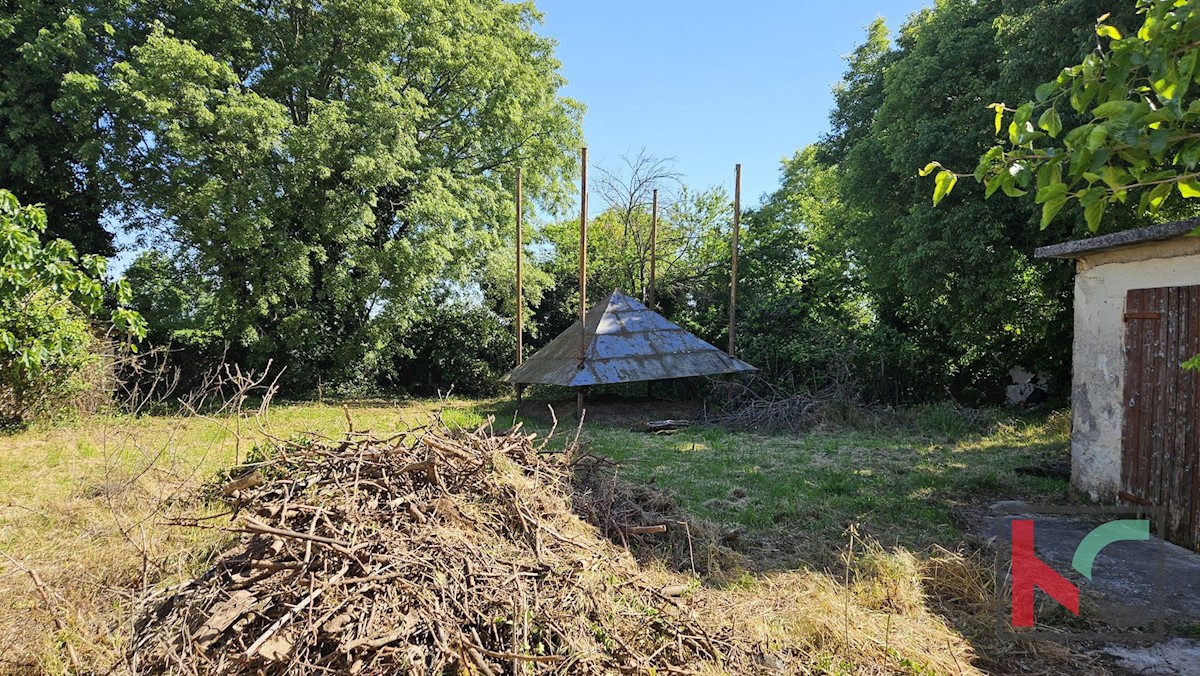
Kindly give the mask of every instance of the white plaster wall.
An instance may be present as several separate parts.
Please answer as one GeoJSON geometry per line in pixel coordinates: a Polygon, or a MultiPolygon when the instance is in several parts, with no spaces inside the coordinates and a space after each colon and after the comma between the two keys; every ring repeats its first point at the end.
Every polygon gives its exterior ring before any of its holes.
{"type": "Polygon", "coordinates": [[[1113,500],[1121,486],[1121,441],[1124,409],[1125,337],[1124,315],[1126,294],[1131,289],[1200,285],[1200,248],[1195,238],[1182,238],[1097,255],[1079,262],[1075,283],[1073,379],[1072,483],[1095,499],[1113,500]]]}

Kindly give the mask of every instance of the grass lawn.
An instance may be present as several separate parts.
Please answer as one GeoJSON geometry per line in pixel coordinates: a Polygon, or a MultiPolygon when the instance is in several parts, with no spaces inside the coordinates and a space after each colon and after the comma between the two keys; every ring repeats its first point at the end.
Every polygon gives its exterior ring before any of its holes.
{"type": "Polygon", "coordinates": [[[936,544],[953,549],[963,540],[967,527],[979,526],[984,510],[995,501],[1019,499],[1060,503],[1074,501],[1066,480],[1018,473],[1017,469],[1050,465],[1067,459],[1068,430],[1061,413],[1047,418],[998,420],[981,433],[960,428],[946,433],[918,419],[911,428],[818,431],[801,435],[761,435],[704,427],[687,429],[665,437],[616,428],[586,428],[581,439],[596,452],[617,459],[626,478],[652,482],[675,493],[686,510],[770,543],[775,556],[761,564],[832,566],[847,542],[850,526],[888,548],[901,546],[918,552],[936,544]]]}
{"type": "MultiPolygon", "coordinates": [[[[70,670],[69,644],[83,664],[101,669],[122,653],[131,615],[130,601],[147,585],[182,581],[204,568],[230,536],[218,530],[194,530],[163,525],[168,518],[207,510],[202,490],[257,443],[307,432],[333,436],[347,429],[346,413],[340,405],[280,404],[260,426],[251,418],[239,421],[172,417],[98,418],[36,428],[0,437],[0,673],[64,673],[70,670]],[[39,573],[49,604],[40,597],[28,571],[39,573]]],[[[757,571],[836,568],[851,529],[883,546],[921,553],[936,544],[952,550],[960,547],[988,504],[1003,499],[1073,501],[1065,480],[1028,476],[1014,470],[1060,462],[1066,457],[1067,430],[1062,415],[1025,420],[997,417],[986,424],[965,424],[945,407],[912,413],[903,424],[875,422],[859,429],[826,430],[798,435],[761,435],[697,426],[664,437],[635,432],[622,425],[585,424],[580,440],[595,452],[616,459],[625,478],[650,482],[673,493],[686,510],[719,524],[742,545],[757,571]]],[[[438,402],[368,403],[348,407],[355,429],[383,433],[423,422],[438,407],[449,424],[475,427],[494,413],[499,428],[513,421],[512,402],[455,400],[444,406],[438,402]]],[[[528,427],[546,433],[547,425],[530,421],[528,427]]],[[[565,420],[558,435],[575,434],[565,420]]]]}

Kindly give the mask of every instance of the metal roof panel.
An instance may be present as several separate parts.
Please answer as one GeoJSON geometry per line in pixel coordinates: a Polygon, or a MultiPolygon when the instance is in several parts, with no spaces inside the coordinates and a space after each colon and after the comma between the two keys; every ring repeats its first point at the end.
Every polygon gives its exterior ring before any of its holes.
{"type": "Polygon", "coordinates": [[[617,289],[587,311],[583,329],[578,321],[519,366],[502,378],[504,382],[527,384],[553,384],[569,386],[622,383],[711,375],[729,374],[757,370],[753,366],[732,357],[673,323],[617,289]]]}

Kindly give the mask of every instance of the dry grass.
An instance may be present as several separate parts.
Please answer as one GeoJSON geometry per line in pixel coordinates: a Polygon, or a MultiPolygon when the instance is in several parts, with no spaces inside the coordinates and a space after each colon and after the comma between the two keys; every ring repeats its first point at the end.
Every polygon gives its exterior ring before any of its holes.
{"type": "MultiPolygon", "coordinates": [[[[0,673],[68,673],[73,671],[70,647],[85,670],[107,671],[122,662],[132,631],[132,601],[148,588],[186,581],[209,566],[233,540],[220,531],[165,527],[163,521],[207,509],[199,491],[270,435],[285,438],[304,432],[333,437],[346,429],[345,413],[335,405],[276,406],[260,430],[252,419],[151,418],[95,418],[68,426],[35,429],[0,439],[0,593],[0,673]],[[41,575],[50,603],[44,603],[29,574],[30,569],[41,575]]],[[[796,569],[757,574],[721,569],[722,576],[690,587],[683,601],[692,611],[714,623],[710,631],[736,633],[761,646],[763,672],[775,667],[812,673],[976,673],[989,663],[972,649],[973,626],[984,632],[995,614],[986,565],[966,554],[943,550],[917,555],[902,547],[831,536],[824,546],[848,554],[843,572],[796,569]]],[[[432,404],[358,406],[351,410],[355,429],[387,433],[428,415],[432,404]]],[[[445,417],[449,423],[473,426],[483,420],[476,402],[451,403],[445,417]]],[[[679,580],[679,573],[644,562],[643,574],[652,580],[679,580]]],[[[677,439],[619,434],[621,440],[642,445],[681,442],[677,439]]],[[[709,665],[708,672],[721,673],[722,667],[709,665]]]]}
{"type": "MultiPolygon", "coordinates": [[[[193,417],[95,417],[67,425],[36,428],[0,438],[0,594],[0,673],[67,673],[72,667],[65,645],[73,646],[82,664],[103,671],[121,655],[130,627],[125,608],[146,584],[182,581],[207,564],[226,538],[217,532],[165,527],[161,523],[170,517],[196,514],[198,490],[266,438],[264,432],[282,436],[308,431],[331,436],[346,427],[345,411],[335,405],[276,406],[261,429],[252,418],[211,420],[193,417]],[[51,607],[41,599],[28,571],[36,572],[45,584],[51,607]],[[239,442],[236,432],[240,422],[243,439],[239,442]]],[[[389,430],[428,415],[434,404],[415,403],[398,406],[381,405],[351,409],[357,428],[389,430]]],[[[467,403],[451,403],[446,418],[467,424],[480,420],[467,403]]]]}

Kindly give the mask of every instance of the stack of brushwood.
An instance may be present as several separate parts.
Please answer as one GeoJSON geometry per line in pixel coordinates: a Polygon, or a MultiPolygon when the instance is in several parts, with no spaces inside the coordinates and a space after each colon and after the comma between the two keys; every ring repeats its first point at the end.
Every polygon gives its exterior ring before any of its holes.
{"type": "Polygon", "coordinates": [[[624,481],[618,477],[619,466],[609,458],[584,453],[573,460],[573,484],[575,488],[575,508],[608,539],[628,549],[642,562],[660,562],[679,572],[691,572],[714,576],[747,568],[750,564],[745,557],[728,546],[739,538],[740,531],[724,529],[715,523],[697,518],[682,509],[672,493],[645,483],[624,481]]]}
{"type": "Polygon", "coordinates": [[[256,467],[257,477],[226,491],[237,539],[209,570],[186,584],[146,595],[127,663],[134,673],[376,674],[689,673],[706,665],[731,673],[761,672],[761,648],[702,610],[689,575],[640,567],[627,550],[611,542],[573,510],[569,453],[548,453],[518,429],[500,435],[487,429],[453,432],[436,425],[383,438],[353,431],[343,439],[278,442],[272,458],[256,467]]]}
{"type": "Polygon", "coordinates": [[[850,388],[840,384],[834,384],[816,392],[793,392],[772,383],[763,378],[752,378],[742,382],[721,383],[715,386],[716,391],[723,393],[726,400],[721,410],[710,421],[728,428],[756,430],[804,430],[848,418],[854,412],[858,418],[869,408],[863,406],[850,388]]]}

